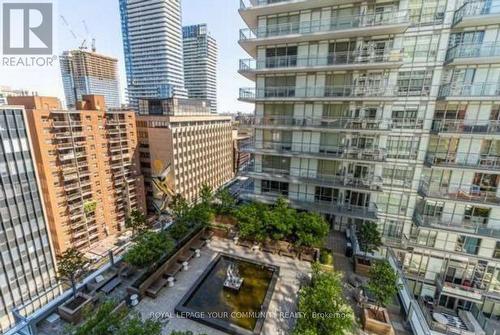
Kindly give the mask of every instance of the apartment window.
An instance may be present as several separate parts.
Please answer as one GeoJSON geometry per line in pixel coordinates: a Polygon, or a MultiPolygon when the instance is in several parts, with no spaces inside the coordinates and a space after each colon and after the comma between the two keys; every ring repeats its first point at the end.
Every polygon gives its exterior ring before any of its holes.
{"type": "Polygon", "coordinates": [[[403,44],[403,48],[404,52],[403,55],[404,61],[409,63],[416,62],[425,62],[432,61],[436,59],[438,49],[439,41],[439,33],[434,35],[424,35],[409,37],[405,37],[403,44]]]}
{"type": "Polygon", "coordinates": [[[389,137],[387,147],[388,157],[398,159],[414,159],[416,154],[418,150],[419,140],[418,138],[410,137],[389,137]]]}
{"type": "Polygon", "coordinates": [[[346,117],[349,111],[349,104],[326,104],[324,105],[323,106],[323,118],[339,118],[346,117]]]}
{"type": "Polygon", "coordinates": [[[294,105],[292,104],[265,104],[264,107],[264,116],[267,117],[274,117],[272,116],[281,117],[287,117],[291,118],[293,117],[294,109],[294,105]]]}
{"type": "MultiPolygon", "coordinates": [[[[499,259],[500,259],[500,241],[497,241],[496,244],[495,249],[493,255],[494,258],[499,259]]],[[[500,272],[499,275],[500,277],[500,272]]]]}
{"type": "Polygon", "coordinates": [[[262,180],[261,185],[261,191],[264,193],[277,193],[286,196],[288,196],[289,188],[289,184],[287,183],[275,181],[266,180],[262,180]]]}
{"type": "Polygon", "coordinates": [[[300,18],[299,14],[294,14],[290,15],[281,15],[277,17],[268,17],[266,26],[267,30],[267,36],[274,36],[284,34],[295,33],[299,32],[300,22],[300,18]]]}
{"type": "Polygon", "coordinates": [[[460,234],[457,240],[455,251],[466,253],[470,254],[477,255],[480,247],[481,241],[481,239],[473,237],[461,235],[460,234]]]}
{"type": "Polygon", "coordinates": [[[289,173],[290,169],[290,158],[288,157],[272,156],[263,156],[262,159],[262,168],[264,172],[271,170],[271,171],[280,170],[281,172],[285,172],[289,173]]]}
{"type": "Polygon", "coordinates": [[[265,77],[265,97],[284,97],[295,96],[295,86],[296,76],[278,76],[274,77],[265,77]]]}
{"type": "Polygon", "coordinates": [[[340,190],[326,187],[321,187],[317,186],[315,189],[315,201],[324,202],[330,202],[337,203],[338,201],[339,195],[339,191],[340,190]]]}
{"type": "Polygon", "coordinates": [[[404,96],[427,96],[430,91],[430,87],[432,83],[432,76],[433,72],[430,70],[417,70],[415,71],[405,71],[399,72],[398,77],[397,83],[398,91],[399,95],[404,96]]]}
{"type": "Polygon", "coordinates": [[[297,66],[297,46],[286,46],[284,47],[275,47],[266,49],[266,68],[284,67],[297,66]]]}

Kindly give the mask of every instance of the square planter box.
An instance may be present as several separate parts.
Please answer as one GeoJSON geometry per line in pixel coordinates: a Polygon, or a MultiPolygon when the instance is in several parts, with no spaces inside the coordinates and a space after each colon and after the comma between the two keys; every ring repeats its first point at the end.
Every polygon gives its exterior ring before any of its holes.
{"type": "Polygon", "coordinates": [[[93,297],[89,295],[82,293],[78,293],[76,297],[72,298],[62,305],[58,307],[58,313],[62,319],[73,324],[76,324],[82,320],[84,308],[92,304],[93,304],[93,297]]]}
{"type": "Polygon", "coordinates": [[[395,335],[387,310],[385,308],[381,308],[377,313],[376,306],[371,308],[364,308],[362,316],[363,329],[370,332],[381,335],[395,335]]]}

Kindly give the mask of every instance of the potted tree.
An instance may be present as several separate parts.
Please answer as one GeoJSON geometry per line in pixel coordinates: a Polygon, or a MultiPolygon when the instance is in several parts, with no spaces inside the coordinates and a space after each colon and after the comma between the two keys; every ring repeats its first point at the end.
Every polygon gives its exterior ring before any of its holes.
{"type": "Polygon", "coordinates": [[[146,230],[147,226],[147,220],[145,215],[140,211],[136,209],[133,209],[130,213],[125,222],[125,227],[129,229],[132,229],[132,233],[135,238],[137,234],[138,234],[146,230]]]}
{"type": "Polygon", "coordinates": [[[357,233],[357,238],[359,245],[360,249],[363,253],[364,257],[358,257],[358,255],[355,255],[355,272],[360,274],[367,275],[369,271],[371,264],[370,258],[368,256],[369,253],[372,253],[378,249],[382,244],[382,240],[381,235],[375,222],[368,222],[360,226],[357,233]]]}
{"type": "Polygon", "coordinates": [[[92,297],[83,293],[77,293],[77,282],[84,272],[84,268],[88,263],[81,252],[74,248],[69,248],[62,255],[58,257],[58,276],[60,280],[65,280],[70,282],[72,289],[72,298],[57,309],[61,317],[65,320],[72,323],[76,323],[81,319],[82,315],[83,309],[92,302],[92,297]]]}
{"type": "Polygon", "coordinates": [[[375,263],[370,269],[370,278],[366,288],[373,297],[377,306],[369,305],[365,308],[364,308],[362,317],[364,329],[379,334],[394,334],[394,330],[391,324],[387,310],[384,308],[393,300],[397,293],[398,289],[398,277],[396,273],[388,262],[384,260],[375,263]]]}
{"type": "Polygon", "coordinates": [[[319,257],[319,247],[322,247],[329,231],[329,226],[322,216],[316,213],[309,213],[305,212],[297,215],[297,220],[295,230],[296,239],[295,242],[295,246],[298,250],[300,259],[312,262],[317,261],[319,257]]]}

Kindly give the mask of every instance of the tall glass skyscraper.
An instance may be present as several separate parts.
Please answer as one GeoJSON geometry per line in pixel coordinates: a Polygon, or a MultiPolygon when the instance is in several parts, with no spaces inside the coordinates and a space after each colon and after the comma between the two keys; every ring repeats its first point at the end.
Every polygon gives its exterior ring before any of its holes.
{"type": "Polygon", "coordinates": [[[42,208],[40,195],[35,172],[22,108],[17,107],[1,106],[0,111],[0,332],[2,333],[13,325],[14,317],[11,312],[13,308],[28,305],[35,309],[53,298],[53,293],[45,294],[56,286],[56,277],[54,260],[49,240],[48,232],[42,208]],[[41,300],[37,296],[44,296],[41,300]]]}
{"type": "Polygon", "coordinates": [[[184,85],[184,76],[182,52],[181,0],[120,0],[120,8],[127,80],[129,104],[133,107],[137,107],[139,98],[168,98],[174,95],[180,98],[187,98],[187,92],[184,85]]]}
{"type": "Polygon", "coordinates": [[[212,112],[217,112],[217,52],[218,52],[216,40],[209,34],[206,23],[197,25],[187,26],[183,27],[183,50],[186,87],[188,91],[189,98],[196,99],[201,99],[209,101],[212,112]]]}

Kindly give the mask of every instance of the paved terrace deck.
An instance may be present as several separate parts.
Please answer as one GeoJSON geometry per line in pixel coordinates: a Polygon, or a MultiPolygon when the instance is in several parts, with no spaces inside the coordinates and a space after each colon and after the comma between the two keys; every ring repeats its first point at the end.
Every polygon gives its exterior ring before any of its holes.
{"type": "MultiPolygon", "coordinates": [[[[276,255],[267,254],[259,251],[255,252],[236,245],[229,240],[214,238],[210,245],[202,250],[200,258],[194,258],[190,263],[189,271],[178,273],[176,285],[172,288],[164,287],[156,299],[145,297],[134,310],[141,313],[143,318],[154,317],[163,313],[163,315],[172,316],[163,328],[163,334],[168,335],[174,330],[184,331],[189,330],[195,334],[202,333],[209,335],[224,335],[225,333],[191,320],[175,316],[175,307],[219,252],[230,254],[278,266],[280,267],[280,275],[269,308],[269,314],[284,312],[284,313],[296,311],[297,294],[301,277],[308,274],[311,270],[310,263],[276,255]]],[[[295,321],[289,318],[273,318],[266,318],[262,332],[263,335],[282,335],[290,333],[289,329],[295,321]]]]}

